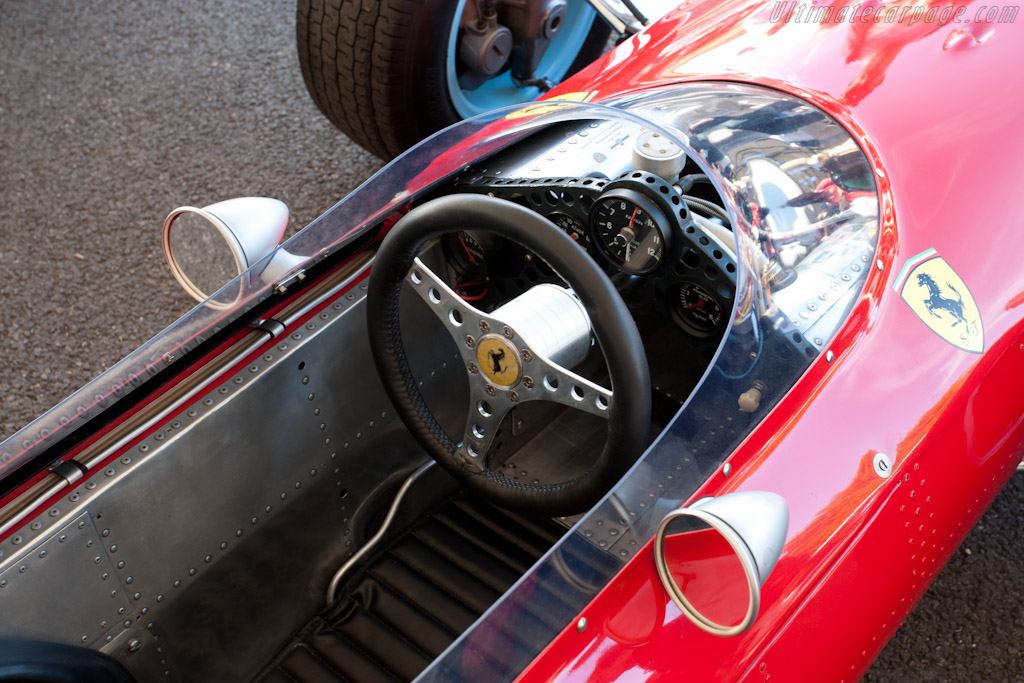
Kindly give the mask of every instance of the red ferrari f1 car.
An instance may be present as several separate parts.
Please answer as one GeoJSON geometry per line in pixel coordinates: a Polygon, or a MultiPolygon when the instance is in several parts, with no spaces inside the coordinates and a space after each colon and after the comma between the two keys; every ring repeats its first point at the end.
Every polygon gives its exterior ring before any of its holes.
{"type": "MultiPolygon", "coordinates": [[[[1004,9],[981,6],[763,3],[744,1],[681,5],[534,102],[485,112],[442,130],[406,152],[291,239],[279,245],[289,214],[276,199],[245,198],[174,210],[164,223],[164,249],[175,278],[201,303],[172,326],[0,446],[0,680],[509,681],[743,680],[852,681],[860,677],[1022,459],[1024,400],[1015,388],[1024,368],[1024,276],[1016,261],[1015,226],[999,202],[964,199],[1014,196],[1022,181],[1017,91],[1004,69],[1024,58],[1024,35],[1004,9]]],[[[525,49],[516,39],[533,24],[502,18],[501,3],[481,2],[469,75],[454,68],[438,96],[461,118],[457,99],[508,75],[518,92],[546,91],[543,47],[525,49]],[[497,67],[484,48],[508,52],[497,67]]],[[[402,145],[370,132],[359,141],[389,155],[402,145]]]]}

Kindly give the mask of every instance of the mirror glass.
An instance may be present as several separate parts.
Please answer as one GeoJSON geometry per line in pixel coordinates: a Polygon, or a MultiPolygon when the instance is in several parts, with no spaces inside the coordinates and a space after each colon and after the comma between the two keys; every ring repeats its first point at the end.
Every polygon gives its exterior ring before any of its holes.
{"type": "Polygon", "coordinates": [[[175,216],[169,230],[169,238],[173,261],[179,275],[188,280],[185,285],[191,295],[202,301],[222,287],[241,272],[235,256],[233,246],[217,226],[201,214],[190,211],[186,211],[175,216]]]}
{"type": "Polygon", "coordinates": [[[665,530],[663,551],[668,574],[675,587],[700,617],[723,627],[732,627],[742,623],[747,614],[751,599],[749,584],[742,562],[728,540],[716,529],[699,519],[689,516],[679,516],[671,520],[665,530]]]}

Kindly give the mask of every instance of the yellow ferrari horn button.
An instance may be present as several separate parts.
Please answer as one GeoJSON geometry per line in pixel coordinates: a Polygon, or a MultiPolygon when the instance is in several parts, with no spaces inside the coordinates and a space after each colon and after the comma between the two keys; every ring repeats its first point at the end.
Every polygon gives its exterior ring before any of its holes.
{"type": "Polygon", "coordinates": [[[521,373],[521,367],[517,350],[503,338],[498,336],[488,336],[481,339],[478,344],[476,353],[478,366],[483,374],[494,384],[503,387],[510,387],[519,381],[521,373]]]}

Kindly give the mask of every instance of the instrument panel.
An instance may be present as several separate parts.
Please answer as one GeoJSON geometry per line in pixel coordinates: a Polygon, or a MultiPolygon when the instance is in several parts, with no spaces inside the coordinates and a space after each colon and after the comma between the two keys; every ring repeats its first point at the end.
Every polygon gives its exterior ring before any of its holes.
{"type": "MultiPolygon", "coordinates": [[[[521,204],[547,217],[594,258],[619,287],[628,305],[637,315],[655,312],[671,322],[695,343],[716,344],[725,328],[735,292],[736,263],[731,248],[697,223],[678,187],[649,172],[634,170],[614,179],[589,177],[529,179],[474,175],[461,179],[456,191],[484,193],[521,204]]],[[[444,236],[442,243],[455,283],[453,287],[468,300],[484,303],[492,295],[514,295],[541,281],[557,281],[557,277],[543,264],[533,262],[530,254],[516,244],[490,233],[467,231],[444,236]]]]}
{"type": "MultiPolygon", "coordinates": [[[[694,345],[712,350],[724,332],[735,295],[736,263],[726,226],[717,231],[706,230],[707,221],[720,219],[693,216],[679,180],[701,172],[697,165],[684,159],[668,172],[664,163],[649,165],[635,152],[645,132],[630,121],[577,122],[530,137],[461,175],[446,191],[483,193],[520,204],[546,217],[598,262],[615,283],[635,316],[656,316],[684,335],[694,345]]],[[[441,241],[454,291],[482,308],[499,304],[541,282],[558,282],[557,275],[523,248],[495,234],[482,231],[466,231],[445,235],[441,241]]]]}

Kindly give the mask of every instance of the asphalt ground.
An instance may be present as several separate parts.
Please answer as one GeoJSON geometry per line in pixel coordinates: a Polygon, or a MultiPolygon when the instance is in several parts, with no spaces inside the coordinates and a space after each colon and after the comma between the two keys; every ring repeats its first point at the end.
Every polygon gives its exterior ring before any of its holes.
{"type": "MultiPolygon", "coordinates": [[[[313,219],[375,171],[381,163],[336,131],[320,115],[305,91],[295,53],[293,3],[267,0],[236,0],[216,2],[0,0],[0,439],[5,438],[171,323],[192,305],[167,271],[160,245],[160,230],[165,214],[178,205],[200,206],[236,196],[274,196],[292,208],[290,234],[313,219]]],[[[969,537],[868,673],[868,681],[1024,681],[1024,475],[1016,475],[969,537]]]]}

